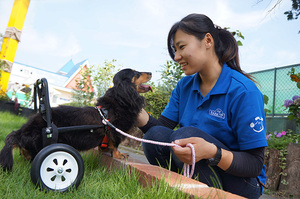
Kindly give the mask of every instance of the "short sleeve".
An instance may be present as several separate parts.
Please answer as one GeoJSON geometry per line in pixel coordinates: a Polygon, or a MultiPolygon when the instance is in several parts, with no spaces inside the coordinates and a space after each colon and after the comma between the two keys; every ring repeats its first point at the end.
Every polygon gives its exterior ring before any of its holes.
{"type": "Polygon", "coordinates": [[[264,109],[264,101],[263,96],[259,90],[254,91],[245,91],[238,96],[232,100],[231,117],[231,125],[233,132],[236,136],[239,144],[240,150],[247,150],[256,148],[261,147],[267,147],[266,134],[266,121],[264,109]]]}
{"type": "Polygon", "coordinates": [[[173,91],[172,91],[170,99],[162,114],[165,117],[175,122],[178,122],[179,120],[179,111],[180,93],[180,80],[177,84],[177,85],[173,91]]]}

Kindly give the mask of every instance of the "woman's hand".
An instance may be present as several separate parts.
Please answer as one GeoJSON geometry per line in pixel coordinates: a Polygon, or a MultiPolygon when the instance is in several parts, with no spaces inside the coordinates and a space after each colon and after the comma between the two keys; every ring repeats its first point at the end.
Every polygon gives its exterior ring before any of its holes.
{"type": "Polygon", "coordinates": [[[189,143],[193,145],[195,150],[195,161],[197,162],[203,159],[207,159],[215,157],[215,156],[217,152],[217,147],[213,144],[206,141],[202,138],[196,137],[192,137],[190,138],[176,140],[172,143],[174,143],[182,147],[182,148],[176,146],[172,148],[175,154],[179,159],[181,161],[185,163],[192,164],[192,153],[191,148],[186,146],[189,143]]]}
{"type": "MultiPolygon", "coordinates": [[[[182,147],[182,148],[176,146],[172,147],[173,150],[175,154],[179,159],[181,161],[188,164],[192,164],[192,153],[191,148],[186,146],[189,143],[193,145],[195,150],[195,162],[197,162],[203,159],[215,158],[217,151],[217,147],[213,144],[208,142],[202,138],[196,137],[192,137],[190,138],[175,140],[173,143],[178,145],[182,147]]],[[[229,168],[233,160],[233,155],[231,151],[228,151],[224,149],[220,149],[222,150],[222,156],[220,161],[218,165],[216,165],[225,171],[229,168]]]]}

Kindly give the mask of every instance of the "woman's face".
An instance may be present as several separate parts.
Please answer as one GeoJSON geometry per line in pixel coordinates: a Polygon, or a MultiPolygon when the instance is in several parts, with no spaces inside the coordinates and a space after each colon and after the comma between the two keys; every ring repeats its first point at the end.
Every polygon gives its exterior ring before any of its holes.
{"type": "Polygon", "coordinates": [[[176,52],[175,55],[174,60],[181,65],[182,70],[183,70],[186,75],[191,75],[196,73],[199,72],[205,68],[208,58],[208,52],[206,47],[205,38],[200,41],[198,38],[193,35],[188,34],[182,31],[183,30],[179,30],[175,33],[174,40],[174,48],[176,52]]]}

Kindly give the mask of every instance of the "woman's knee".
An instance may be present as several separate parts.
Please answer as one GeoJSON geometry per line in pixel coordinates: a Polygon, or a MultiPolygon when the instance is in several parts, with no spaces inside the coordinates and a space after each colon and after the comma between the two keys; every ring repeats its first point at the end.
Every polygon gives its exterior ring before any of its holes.
{"type": "Polygon", "coordinates": [[[171,138],[171,142],[176,140],[181,139],[193,137],[205,137],[207,134],[203,131],[195,127],[184,127],[180,128],[178,130],[174,131],[170,137],[171,138]]]}
{"type": "Polygon", "coordinates": [[[172,130],[168,128],[161,126],[155,126],[151,127],[144,135],[143,138],[148,140],[163,141],[168,141],[167,137],[168,138],[172,133],[172,130]]]}

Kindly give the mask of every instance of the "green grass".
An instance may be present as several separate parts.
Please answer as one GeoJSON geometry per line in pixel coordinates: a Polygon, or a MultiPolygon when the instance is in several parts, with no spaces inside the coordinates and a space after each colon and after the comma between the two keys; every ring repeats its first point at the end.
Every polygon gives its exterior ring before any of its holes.
{"type": "MultiPolygon", "coordinates": [[[[31,182],[30,173],[31,164],[27,161],[19,154],[19,150],[14,150],[14,166],[12,172],[5,172],[0,169],[0,197],[12,199],[17,198],[73,198],[122,198],[188,198],[185,194],[176,189],[168,187],[167,183],[160,181],[154,183],[145,188],[140,185],[139,182],[138,174],[127,169],[122,169],[111,172],[98,164],[99,156],[92,153],[81,153],[84,161],[85,171],[83,179],[78,188],[65,193],[52,192],[52,191],[47,192],[35,187],[35,185],[31,182]]],[[[13,130],[17,130],[28,119],[6,113],[0,112],[0,148],[4,147],[4,138],[13,130]]]]}

